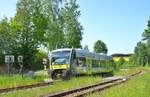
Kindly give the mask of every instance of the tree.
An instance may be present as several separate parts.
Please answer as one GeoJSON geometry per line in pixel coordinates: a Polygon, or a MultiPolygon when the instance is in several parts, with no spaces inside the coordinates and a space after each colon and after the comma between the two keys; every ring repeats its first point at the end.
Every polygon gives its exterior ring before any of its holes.
{"type": "Polygon", "coordinates": [[[141,66],[150,65],[150,20],[148,20],[147,28],[145,29],[142,35],[143,36],[143,40],[137,43],[137,47],[136,45],[134,52],[135,53],[134,58],[134,63],[137,65],[141,66]]]}
{"type": "Polygon", "coordinates": [[[150,66],[150,19],[148,20],[147,29],[145,29],[145,31],[143,33],[143,40],[147,41],[145,42],[146,48],[146,50],[147,56],[145,56],[145,60],[148,66],[149,64],[150,66]]]}
{"type": "Polygon", "coordinates": [[[64,46],[65,41],[64,40],[64,34],[62,24],[63,20],[62,22],[61,19],[62,17],[60,15],[61,5],[63,1],[64,0],[45,0],[44,3],[44,5],[45,13],[44,13],[48,20],[48,26],[45,36],[45,44],[48,49],[48,50],[52,51],[51,50],[59,48],[63,48],[64,46]]]}
{"type": "Polygon", "coordinates": [[[11,46],[10,46],[12,41],[11,40],[12,38],[10,32],[10,26],[7,18],[6,17],[4,18],[0,21],[0,64],[3,64],[4,62],[4,55],[6,54],[10,54],[10,52],[11,46]]]}
{"type": "Polygon", "coordinates": [[[46,16],[48,20],[48,28],[46,33],[45,36],[46,41],[45,42],[46,46],[50,51],[54,49],[67,47],[70,48],[74,47],[75,48],[79,48],[81,47],[82,33],[82,27],[79,22],[78,19],[78,18],[80,15],[80,11],[78,11],[79,6],[76,4],[76,0],[67,0],[69,1],[63,0],[44,0],[45,17],[46,16]]]}
{"type": "MultiPolygon", "coordinates": [[[[39,51],[37,52],[33,61],[34,64],[31,67],[33,70],[42,70],[43,68],[45,66],[43,65],[43,58],[45,58],[48,59],[47,53],[45,51],[42,51],[42,50],[39,51]]],[[[48,61],[48,60],[47,60],[48,61]]],[[[48,62],[47,63],[48,63],[48,62]]]]}
{"type": "Polygon", "coordinates": [[[24,67],[26,68],[30,68],[35,57],[35,54],[39,51],[37,50],[39,46],[43,41],[43,39],[46,27],[47,27],[47,24],[46,19],[40,10],[40,0],[20,0],[17,2],[17,6],[16,10],[17,10],[16,14],[14,18],[12,18],[11,23],[11,32],[14,33],[15,39],[15,43],[14,47],[13,52],[15,55],[23,55],[24,59],[24,67]]]}
{"type": "Polygon", "coordinates": [[[108,49],[107,48],[106,44],[100,40],[98,40],[94,45],[94,52],[97,53],[102,53],[107,54],[108,49]]]}
{"type": "Polygon", "coordinates": [[[76,0],[68,0],[70,1],[66,3],[64,8],[61,10],[61,14],[63,21],[63,31],[65,35],[65,43],[66,47],[70,48],[74,47],[72,48],[81,48],[81,43],[83,32],[82,33],[83,28],[78,20],[79,16],[81,15],[79,10],[77,9],[79,9],[79,5],[77,4],[76,0]]]}
{"type": "Polygon", "coordinates": [[[135,52],[136,59],[135,60],[137,65],[141,66],[145,66],[146,64],[146,59],[147,53],[146,48],[147,50],[145,43],[139,42],[138,42],[136,47],[135,48],[134,52],[135,52]]]}
{"type": "Polygon", "coordinates": [[[146,44],[150,44],[150,20],[148,20],[147,29],[145,29],[145,32],[144,30],[142,37],[143,35],[143,40],[147,41],[146,42],[146,44]]]}
{"type": "Polygon", "coordinates": [[[47,47],[49,51],[53,50],[54,49],[68,47],[72,47],[76,48],[81,47],[82,33],[82,27],[79,22],[78,18],[80,15],[80,11],[78,11],[78,7],[79,7],[75,0],[18,0],[17,3],[16,13],[14,17],[12,17],[9,22],[7,19],[3,19],[0,23],[0,55],[4,54],[11,54],[16,56],[21,55],[24,57],[24,67],[28,69],[31,69],[32,65],[34,64],[37,57],[36,58],[37,53],[38,55],[39,47],[43,46],[47,47]]]}
{"type": "Polygon", "coordinates": [[[38,41],[39,44],[44,44],[45,40],[45,36],[44,36],[47,30],[48,26],[48,20],[44,13],[43,6],[42,8],[43,2],[42,0],[35,0],[34,2],[34,6],[33,15],[31,16],[32,18],[31,17],[31,22],[33,22],[34,33],[36,41],[38,41]]]}
{"type": "Polygon", "coordinates": [[[89,52],[89,50],[88,45],[85,45],[83,49],[89,52]]]}

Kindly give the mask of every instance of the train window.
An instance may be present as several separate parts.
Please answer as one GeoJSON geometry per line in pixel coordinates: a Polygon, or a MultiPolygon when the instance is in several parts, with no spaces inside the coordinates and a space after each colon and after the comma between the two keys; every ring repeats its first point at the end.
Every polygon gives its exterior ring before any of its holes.
{"type": "Polygon", "coordinates": [[[92,60],[92,67],[98,67],[98,65],[97,60],[92,60]]]}
{"type": "Polygon", "coordinates": [[[91,67],[92,60],[88,58],[86,58],[86,65],[89,67],[91,67]]]}
{"type": "Polygon", "coordinates": [[[76,54],[75,50],[72,50],[72,58],[75,59],[76,59],[76,54]]]}
{"type": "Polygon", "coordinates": [[[78,57],[78,62],[79,66],[86,66],[86,58],[84,57],[80,57],[79,59],[78,57]]]}

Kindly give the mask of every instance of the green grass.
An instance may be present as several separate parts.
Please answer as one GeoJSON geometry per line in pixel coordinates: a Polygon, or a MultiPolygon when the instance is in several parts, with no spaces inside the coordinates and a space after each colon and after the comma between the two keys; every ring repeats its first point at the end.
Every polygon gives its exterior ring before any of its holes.
{"type": "Polygon", "coordinates": [[[130,74],[132,74],[141,70],[148,71],[150,71],[150,67],[136,67],[132,68],[126,68],[115,71],[114,72],[114,76],[126,76],[130,74]]]}
{"type": "Polygon", "coordinates": [[[7,75],[3,76],[5,75],[0,75],[0,88],[7,88],[19,86],[25,85],[29,85],[35,83],[43,82],[44,80],[45,77],[46,79],[46,75],[42,74],[42,72],[37,72],[37,73],[33,78],[25,76],[23,77],[20,75],[6,76],[7,75]]]}
{"type": "Polygon", "coordinates": [[[7,94],[0,95],[0,97],[37,97],[44,94],[57,92],[59,91],[63,91],[72,89],[88,85],[97,83],[98,81],[99,83],[102,78],[98,77],[94,77],[90,76],[92,77],[86,77],[72,78],[71,80],[67,81],[61,81],[55,82],[55,84],[54,85],[40,88],[32,89],[32,91],[30,90],[22,90],[11,93],[7,93],[7,94]]]}
{"type": "MultiPolygon", "coordinates": [[[[54,85],[45,87],[38,88],[30,90],[22,90],[11,93],[4,94],[0,95],[0,97],[37,97],[44,94],[57,92],[61,91],[68,90],[84,86],[91,84],[94,84],[101,81],[102,78],[98,77],[87,76],[87,77],[74,78],[70,78],[72,79],[68,81],[59,81],[54,83],[54,85]]],[[[13,87],[16,83],[18,86],[19,82],[21,84],[30,84],[35,83],[44,79],[42,78],[48,75],[44,72],[40,71],[35,73],[37,74],[35,75],[40,76],[34,79],[28,77],[23,79],[22,80],[21,76],[14,76],[14,78],[9,78],[9,81],[6,77],[6,79],[3,78],[2,80],[4,81],[2,81],[4,86],[6,86],[6,82],[8,85],[9,86],[13,85],[13,87]]],[[[139,67],[141,68],[136,68],[120,71],[122,70],[116,71],[115,72],[115,76],[125,76],[129,74],[133,73],[139,70],[148,70],[146,71],[150,70],[150,68],[146,67],[147,68],[143,67],[139,67]]],[[[0,81],[0,86],[2,86],[1,83],[1,78],[0,81]]],[[[95,97],[97,97],[96,95],[95,97]]],[[[120,97],[122,97],[121,95],[120,97]]],[[[144,97],[143,95],[142,97],[144,97]]]]}
{"type": "Polygon", "coordinates": [[[125,83],[111,88],[104,91],[91,94],[90,94],[85,97],[150,97],[150,72],[148,73],[147,73],[143,75],[136,78],[132,79],[125,83]]]}

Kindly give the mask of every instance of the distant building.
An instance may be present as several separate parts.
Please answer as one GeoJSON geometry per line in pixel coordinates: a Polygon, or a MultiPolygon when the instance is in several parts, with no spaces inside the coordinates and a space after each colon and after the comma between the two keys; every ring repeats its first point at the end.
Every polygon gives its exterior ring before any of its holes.
{"type": "Polygon", "coordinates": [[[113,58],[114,62],[118,62],[123,59],[126,63],[127,62],[130,60],[131,55],[134,55],[132,54],[113,54],[111,55],[113,58]]]}

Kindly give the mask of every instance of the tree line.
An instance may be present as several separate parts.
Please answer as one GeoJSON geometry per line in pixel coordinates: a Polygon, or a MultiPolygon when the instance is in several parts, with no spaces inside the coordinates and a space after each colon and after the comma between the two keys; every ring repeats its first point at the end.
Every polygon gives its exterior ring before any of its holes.
{"type": "MultiPolygon", "coordinates": [[[[41,63],[43,63],[38,60],[42,60],[42,58],[47,56],[47,53],[40,51],[39,48],[44,47],[45,47],[50,51],[59,48],[81,48],[82,46],[81,44],[83,32],[83,28],[78,19],[80,17],[81,13],[79,9],[79,5],[76,0],[18,0],[16,6],[16,12],[15,16],[9,19],[6,17],[0,20],[0,64],[4,64],[4,56],[7,55],[14,55],[16,58],[19,54],[20,55],[24,56],[24,67],[28,69],[29,68],[41,68],[41,63]]],[[[140,66],[144,66],[150,64],[150,21],[149,19],[147,27],[144,31],[142,35],[143,39],[139,42],[138,42],[136,48],[135,46],[134,54],[132,58],[132,60],[136,65],[140,66]]],[[[107,54],[108,50],[106,44],[100,40],[99,40],[95,42],[94,47],[94,52],[97,53],[103,53],[107,54]]],[[[88,46],[84,48],[88,49],[88,46]]]]}
{"type": "Polygon", "coordinates": [[[138,66],[143,66],[150,65],[150,18],[148,21],[147,27],[144,31],[142,35],[142,40],[138,42],[136,47],[135,48],[133,58],[134,65],[135,64],[138,66]]]}
{"type": "Polygon", "coordinates": [[[24,67],[27,68],[34,68],[36,63],[39,59],[37,58],[43,58],[38,55],[44,56],[45,55],[46,57],[46,54],[40,51],[39,48],[44,47],[45,47],[50,51],[54,49],[61,48],[79,48],[81,47],[81,43],[83,32],[83,28],[78,19],[80,17],[81,13],[79,9],[79,6],[76,0],[18,0],[16,6],[16,12],[15,16],[10,19],[6,18],[6,17],[0,20],[0,64],[4,64],[4,56],[7,55],[12,55],[16,56],[21,55],[24,57],[24,67]]]}

